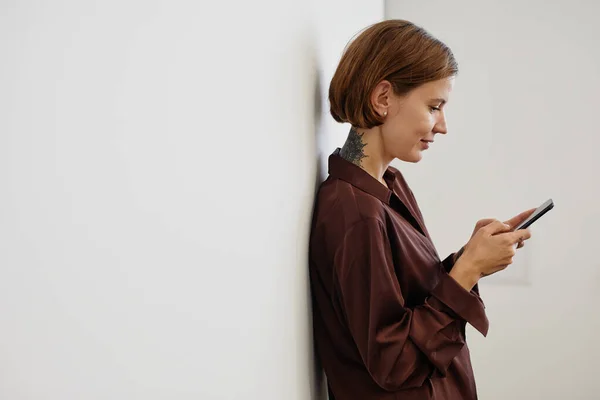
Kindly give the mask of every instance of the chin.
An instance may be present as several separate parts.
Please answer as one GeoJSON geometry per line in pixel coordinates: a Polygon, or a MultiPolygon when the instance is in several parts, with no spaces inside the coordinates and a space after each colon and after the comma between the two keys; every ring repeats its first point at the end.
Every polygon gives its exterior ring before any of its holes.
{"type": "Polygon", "coordinates": [[[401,157],[397,157],[399,160],[410,163],[417,163],[422,160],[423,157],[422,152],[418,151],[413,153],[408,154],[401,157]]]}

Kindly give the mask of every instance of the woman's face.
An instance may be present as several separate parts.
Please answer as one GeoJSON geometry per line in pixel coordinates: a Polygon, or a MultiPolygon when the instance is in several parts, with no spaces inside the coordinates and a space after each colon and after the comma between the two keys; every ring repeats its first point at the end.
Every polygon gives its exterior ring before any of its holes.
{"type": "Polygon", "coordinates": [[[446,134],[447,130],[444,107],[447,102],[454,83],[454,77],[429,82],[414,89],[404,96],[398,96],[392,93],[388,99],[388,113],[381,128],[384,149],[388,156],[397,158],[403,161],[416,163],[421,160],[423,152],[432,144],[437,133],[446,134]]]}

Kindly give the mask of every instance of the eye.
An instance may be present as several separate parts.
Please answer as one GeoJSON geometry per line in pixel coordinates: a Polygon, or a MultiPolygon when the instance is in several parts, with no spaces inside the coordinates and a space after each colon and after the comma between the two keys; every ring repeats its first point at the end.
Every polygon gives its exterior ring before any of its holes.
{"type": "Polygon", "coordinates": [[[438,111],[442,110],[438,107],[431,106],[429,107],[431,112],[438,111]]]}

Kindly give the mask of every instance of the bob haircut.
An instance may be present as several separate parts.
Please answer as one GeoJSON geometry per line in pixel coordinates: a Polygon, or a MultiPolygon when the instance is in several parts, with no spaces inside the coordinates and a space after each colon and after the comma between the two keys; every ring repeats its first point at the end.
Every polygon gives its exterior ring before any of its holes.
{"type": "Polygon", "coordinates": [[[400,96],[405,95],[413,89],[425,83],[454,76],[458,73],[458,65],[450,48],[420,27],[406,20],[387,20],[367,27],[351,42],[346,47],[330,84],[329,91],[330,112],[334,119],[341,123],[349,123],[355,127],[368,129],[383,124],[383,119],[374,111],[370,97],[373,90],[383,79],[389,81],[396,95],[400,96]]]}

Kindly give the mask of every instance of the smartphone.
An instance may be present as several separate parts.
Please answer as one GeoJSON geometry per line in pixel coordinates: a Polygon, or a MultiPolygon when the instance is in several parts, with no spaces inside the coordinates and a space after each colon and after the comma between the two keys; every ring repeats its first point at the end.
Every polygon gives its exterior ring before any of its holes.
{"type": "Polygon", "coordinates": [[[546,213],[551,210],[554,206],[553,200],[549,199],[536,209],[531,216],[514,229],[515,230],[525,229],[532,225],[536,221],[546,213]]]}

